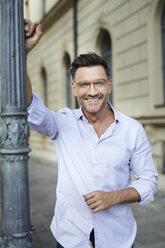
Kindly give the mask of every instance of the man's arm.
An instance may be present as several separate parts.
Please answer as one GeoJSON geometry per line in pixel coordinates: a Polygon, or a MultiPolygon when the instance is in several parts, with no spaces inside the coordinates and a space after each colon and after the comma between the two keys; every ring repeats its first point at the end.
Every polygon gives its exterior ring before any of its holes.
{"type": "Polygon", "coordinates": [[[140,200],[140,196],[138,192],[133,187],[129,187],[131,188],[121,190],[111,191],[113,192],[95,191],[90,193],[83,196],[87,204],[91,210],[95,213],[108,209],[118,204],[126,203],[130,203],[139,202],[140,200]]]}
{"type": "Polygon", "coordinates": [[[143,126],[142,128],[141,124],[137,135],[135,147],[130,162],[130,167],[134,176],[138,179],[131,182],[127,189],[113,191],[111,192],[95,191],[83,196],[89,208],[93,210],[93,212],[98,212],[110,208],[116,204],[129,203],[138,202],[139,205],[149,204],[148,203],[154,200],[154,194],[157,188],[157,180],[158,174],[153,162],[151,149],[146,135],[143,126]]]}
{"type": "MultiPolygon", "coordinates": [[[[25,36],[26,46],[26,57],[28,54],[38,42],[40,39],[42,35],[41,25],[38,23],[31,23],[31,21],[27,20],[25,20],[24,23],[25,36]]],[[[27,105],[28,107],[31,103],[32,101],[32,88],[30,80],[27,74],[26,78],[26,82],[27,98],[27,105]]]]}
{"type": "MultiPolygon", "coordinates": [[[[27,93],[27,97],[28,115],[28,123],[31,128],[37,132],[44,135],[49,136],[53,141],[56,137],[58,132],[61,127],[61,120],[64,124],[66,119],[65,114],[61,114],[54,112],[50,110],[44,105],[39,97],[35,94],[32,95],[32,86],[29,78],[27,74],[26,79],[27,86],[26,84],[27,93]],[[33,104],[31,104],[32,102],[32,96],[33,98],[33,104]]],[[[25,22],[24,26],[26,43],[26,57],[28,54],[39,41],[42,35],[41,25],[38,23],[32,23],[28,20],[23,21],[25,22]]]]}

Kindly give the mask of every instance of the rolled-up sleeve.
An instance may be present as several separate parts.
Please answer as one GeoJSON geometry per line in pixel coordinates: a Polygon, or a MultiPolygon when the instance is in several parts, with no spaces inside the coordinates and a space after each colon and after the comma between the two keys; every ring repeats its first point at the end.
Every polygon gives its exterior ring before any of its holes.
{"type": "Polygon", "coordinates": [[[28,112],[28,123],[30,127],[39,133],[50,137],[51,139],[55,139],[56,136],[58,132],[59,127],[58,120],[58,113],[54,112],[50,110],[43,104],[41,100],[37,95],[33,93],[32,103],[31,104],[28,108],[27,110],[28,112]]]}
{"type": "Polygon", "coordinates": [[[131,169],[136,179],[136,180],[132,181],[132,182],[129,187],[134,187],[140,195],[141,199],[141,200],[138,205],[144,205],[154,200],[154,193],[156,192],[157,188],[157,182],[158,174],[153,161],[150,145],[147,138],[144,130],[142,126],[141,125],[137,135],[135,148],[130,162],[131,169]]]}

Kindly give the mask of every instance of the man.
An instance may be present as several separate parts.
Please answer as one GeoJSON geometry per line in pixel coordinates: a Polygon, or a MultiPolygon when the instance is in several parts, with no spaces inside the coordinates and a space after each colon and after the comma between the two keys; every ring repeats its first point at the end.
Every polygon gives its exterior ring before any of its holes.
{"type": "MultiPolygon", "coordinates": [[[[94,53],[90,53],[81,55],[73,61],[71,66],[72,86],[73,92],[82,108],[74,110],[65,108],[56,113],[45,107],[37,95],[32,94],[30,81],[27,77],[27,101],[29,114],[28,119],[29,125],[35,130],[40,133],[48,136],[54,141],[58,158],[58,170],[57,199],[54,216],[51,225],[52,232],[58,242],[57,247],[72,248],[85,248],[89,247],[104,248],[132,248],[136,234],[137,228],[129,203],[137,202],[141,205],[146,204],[153,201],[155,192],[157,187],[157,172],[154,166],[150,147],[143,128],[140,123],[115,110],[108,101],[111,88],[110,72],[107,64],[101,57],[94,53]],[[137,179],[131,183],[130,175],[131,170],[137,179]]],[[[36,45],[42,34],[40,24],[31,24],[28,20],[25,24],[26,42],[27,53],[36,45]]]]}

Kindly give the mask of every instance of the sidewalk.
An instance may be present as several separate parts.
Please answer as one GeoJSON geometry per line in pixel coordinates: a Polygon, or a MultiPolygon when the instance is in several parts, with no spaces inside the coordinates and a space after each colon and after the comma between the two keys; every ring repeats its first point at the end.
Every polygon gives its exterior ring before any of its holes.
{"type": "Polygon", "coordinates": [[[30,159],[29,162],[29,173],[30,189],[31,211],[31,221],[32,225],[36,227],[36,231],[33,232],[33,248],[56,248],[56,241],[53,236],[50,230],[50,224],[53,216],[56,196],[57,170],[57,165],[52,164],[52,163],[46,166],[42,164],[37,163],[30,159]]]}
{"type": "Polygon", "coordinates": [[[135,242],[135,248],[165,248],[165,194],[163,193],[158,192],[155,197],[155,201],[154,202],[140,208],[137,204],[133,204],[133,207],[132,207],[134,214],[136,220],[138,225],[138,230],[135,242]]]}
{"type": "MultiPolygon", "coordinates": [[[[57,166],[51,163],[45,166],[37,161],[30,159],[29,164],[30,195],[31,199],[31,223],[36,227],[36,231],[33,232],[33,248],[56,248],[56,241],[52,235],[49,227],[52,219],[54,209],[55,197],[55,191],[57,179],[57,166]]],[[[132,204],[132,208],[138,225],[138,231],[136,239],[134,248],[165,248],[165,176],[161,176],[161,191],[158,192],[155,197],[155,201],[146,206],[140,207],[136,204],[132,204]]],[[[102,247],[105,248],[110,248],[108,247],[102,247]]]]}

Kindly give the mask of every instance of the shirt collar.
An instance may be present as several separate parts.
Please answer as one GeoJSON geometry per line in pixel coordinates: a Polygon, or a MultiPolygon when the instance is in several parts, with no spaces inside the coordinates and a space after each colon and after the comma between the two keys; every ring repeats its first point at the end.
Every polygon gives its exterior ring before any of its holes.
{"type": "MultiPolygon", "coordinates": [[[[112,109],[113,113],[114,113],[115,121],[118,122],[119,120],[119,114],[114,108],[110,102],[108,101],[106,105],[107,108],[112,109]]],[[[80,108],[76,110],[76,118],[78,119],[87,120],[83,113],[82,108],[81,106],[80,108]]]]}

